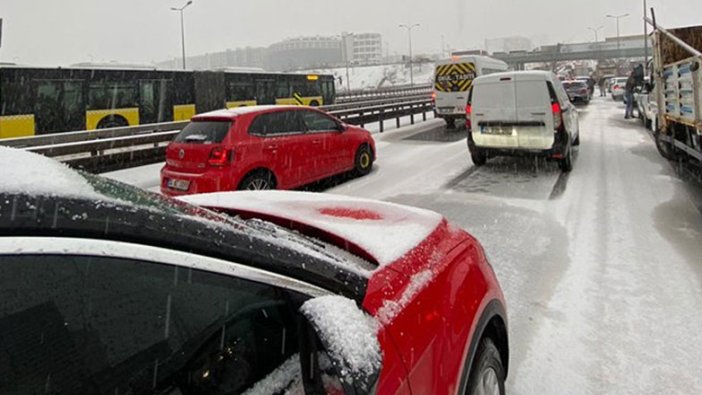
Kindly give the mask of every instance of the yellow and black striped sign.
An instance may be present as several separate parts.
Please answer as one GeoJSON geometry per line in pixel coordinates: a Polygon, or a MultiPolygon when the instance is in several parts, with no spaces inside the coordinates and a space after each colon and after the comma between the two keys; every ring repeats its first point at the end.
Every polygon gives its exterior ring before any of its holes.
{"type": "Polygon", "coordinates": [[[469,90],[476,75],[475,63],[456,63],[454,64],[447,64],[437,66],[435,74],[435,90],[442,92],[465,92],[469,90]]]}
{"type": "Polygon", "coordinates": [[[293,92],[293,97],[297,105],[304,105],[304,101],[302,96],[297,92],[293,92]]]}

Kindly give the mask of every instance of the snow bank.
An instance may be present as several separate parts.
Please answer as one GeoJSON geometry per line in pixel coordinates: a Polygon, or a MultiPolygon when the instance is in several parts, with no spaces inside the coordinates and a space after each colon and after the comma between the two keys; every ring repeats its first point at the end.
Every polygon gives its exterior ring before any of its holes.
{"type": "Polygon", "coordinates": [[[345,366],[346,372],[341,372],[342,376],[361,377],[372,377],[379,370],[382,359],[379,342],[377,338],[378,323],[371,317],[365,314],[352,300],[339,296],[324,296],[307,301],[300,310],[317,328],[323,341],[329,346],[328,354],[342,359],[345,366]]]}
{"type": "Polygon", "coordinates": [[[241,210],[288,219],[324,230],[360,247],[370,254],[381,266],[391,263],[405,255],[430,235],[442,221],[442,216],[431,211],[384,202],[328,194],[276,191],[241,191],[185,196],[180,199],[193,204],[215,208],[241,210]]]}
{"type": "Polygon", "coordinates": [[[102,198],[81,175],[64,164],[47,157],[22,150],[0,146],[0,191],[12,193],[20,193],[32,195],[40,195],[102,198]]]}

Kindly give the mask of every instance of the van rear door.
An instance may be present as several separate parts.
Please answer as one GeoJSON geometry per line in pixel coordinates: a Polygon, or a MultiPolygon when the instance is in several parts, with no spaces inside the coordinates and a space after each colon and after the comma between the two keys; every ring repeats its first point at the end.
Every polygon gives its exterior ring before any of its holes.
{"type": "Polygon", "coordinates": [[[440,64],[436,66],[434,84],[434,89],[437,113],[441,115],[446,114],[464,114],[468,93],[477,74],[477,69],[475,63],[471,62],[440,64]]]}
{"type": "Polygon", "coordinates": [[[472,116],[473,140],[479,146],[502,148],[517,148],[518,140],[512,136],[512,125],[518,122],[516,108],[516,88],[512,76],[506,76],[482,81],[474,86],[472,97],[472,116]]]}
{"type": "Polygon", "coordinates": [[[523,148],[544,149],[550,148],[553,142],[554,121],[550,96],[547,83],[544,79],[524,79],[519,74],[516,78],[516,111],[519,130],[519,147],[523,148]]]}

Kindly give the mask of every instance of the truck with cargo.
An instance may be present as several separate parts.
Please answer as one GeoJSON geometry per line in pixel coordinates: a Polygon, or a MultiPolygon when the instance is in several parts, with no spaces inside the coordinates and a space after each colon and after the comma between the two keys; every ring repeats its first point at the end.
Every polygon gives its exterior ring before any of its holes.
{"type": "Polygon", "coordinates": [[[702,162],[702,25],[668,30],[656,24],[655,13],[653,18],[647,18],[647,22],[654,27],[653,38],[653,63],[651,80],[653,84],[652,92],[657,95],[658,113],[657,126],[654,131],[657,146],[661,154],[668,159],[678,161],[689,161],[699,166],[702,162]]]}

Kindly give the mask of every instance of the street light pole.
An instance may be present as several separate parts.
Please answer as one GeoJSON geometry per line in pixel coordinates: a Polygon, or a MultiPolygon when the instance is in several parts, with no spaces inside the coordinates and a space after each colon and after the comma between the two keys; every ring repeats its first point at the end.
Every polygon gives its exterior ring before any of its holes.
{"type": "Polygon", "coordinates": [[[402,24],[398,26],[401,28],[406,28],[408,32],[409,42],[409,58],[410,72],[411,86],[413,86],[413,63],[412,56],[413,58],[412,51],[412,37],[411,32],[413,28],[418,27],[421,25],[419,24],[414,24],[408,25],[402,24]]]}
{"type": "Polygon", "coordinates": [[[595,38],[595,42],[598,42],[598,31],[604,28],[604,26],[601,26],[596,28],[590,27],[588,27],[588,29],[594,32],[595,38]]]}
{"type": "Polygon", "coordinates": [[[348,50],[347,37],[354,36],[354,33],[350,33],[346,34],[342,33],[342,43],[344,51],[345,64],[346,70],[347,92],[351,91],[350,83],[349,68],[348,50]]]}
{"type": "Polygon", "coordinates": [[[646,19],[648,16],[648,9],[646,6],[646,0],[644,0],[644,75],[648,75],[648,23],[646,23],[646,19]]]}
{"type": "Polygon", "coordinates": [[[607,15],[608,18],[612,18],[616,19],[617,27],[617,50],[620,51],[620,29],[619,20],[622,18],[629,16],[628,12],[627,14],[617,15],[607,15]]]}
{"type": "Polygon", "coordinates": [[[181,27],[181,32],[182,52],[182,61],[183,69],[186,70],[186,58],[185,45],[184,22],[184,10],[192,4],[192,0],[189,0],[183,7],[179,8],[172,7],[171,10],[173,11],[177,11],[180,13],[181,27]]]}

